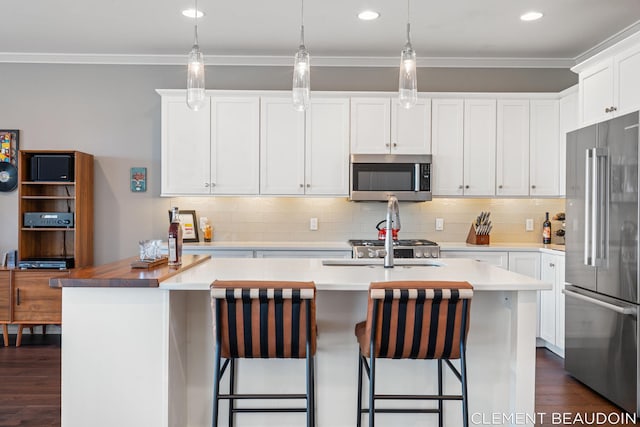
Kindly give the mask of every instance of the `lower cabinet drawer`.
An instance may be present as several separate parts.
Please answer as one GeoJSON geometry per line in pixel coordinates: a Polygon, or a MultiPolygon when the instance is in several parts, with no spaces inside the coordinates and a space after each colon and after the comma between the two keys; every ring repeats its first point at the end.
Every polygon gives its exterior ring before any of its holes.
{"type": "Polygon", "coordinates": [[[68,276],[68,272],[30,271],[15,271],[12,287],[13,313],[13,323],[61,323],[61,299],[62,293],[60,288],[51,288],[49,285],[49,278],[62,278],[68,276]]]}

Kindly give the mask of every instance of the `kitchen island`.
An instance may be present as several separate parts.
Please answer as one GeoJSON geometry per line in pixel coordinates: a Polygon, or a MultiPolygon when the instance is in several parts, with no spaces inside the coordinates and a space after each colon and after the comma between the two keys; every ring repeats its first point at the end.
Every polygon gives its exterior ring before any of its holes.
{"type": "MultiPolygon", "coordinates": [[[[466,259],[441,259],[429,266],[411,265],[385,269],[380,266],[326,265],[319,259],[218,259],[212,258],[168,277],[159,276],[155,287],[147,282],[139,288],[135,280],[127,279],[127,285],[117,287],[117,270],[111,269],[114,280],[105,286],[105,273],[79,271],[70,278],[54,282],[63,288],[62,383],[62,427],[106,426],[206,426],[211,424],[211,389],[213,373],[213,337],[208,286],[215,280],[282,280],[315,281],[317,289],[318,350],[316,356],[316,386],[317,426],[322,427],[345,427],[355,425],[358,346],[354,334],[355,323],[365,319],[369,283],[375,281],[404,280],[466,280],[474,286],[468,347],[469,406],[471,422],[495,425],[534,425],[536,292],[551,285],[480,262],[466,259]]],[[[241,360],[237,380],[238,390],[257,392],[298,392],[304,388],[303,360],[241,360]]],[[[383,361],[378,364],[377,387],[387,393],[434,393],[436,368],[433,361],[383,361]]],[[[303,424],[303,414],[239,414],[237,424],[245,426],[298,426],[303,424]]],[[[437,425],[436,416],[408,414],[381,414],[376,418],[378,426],[437,425]]],[[[459,402],[447,402],[445,406],[445,426],[461,426],[461,411],[459,402]]],[[[445,378],[445,392],[456,393],[459,386],[454,378],[445,378]]],[[[221,408],[220,425],[226,425],[226,403],[221,408]]]]}

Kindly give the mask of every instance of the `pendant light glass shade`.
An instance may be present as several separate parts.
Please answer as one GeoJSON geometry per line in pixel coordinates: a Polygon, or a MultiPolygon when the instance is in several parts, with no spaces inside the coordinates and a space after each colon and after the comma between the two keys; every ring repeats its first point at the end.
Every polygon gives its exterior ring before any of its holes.
{"type": "Polygon", "coordinates": [[[196,18],[194,44],[188,56],[187,73],[187,106],[192,110],[197,111],[205,105],[205,79],[204,56],[199,48],[197,30],[197,0],[196,2],[196,18]]]}
{"type": "Polygon", "coordinates": [[[304,27],[303,23],[304,9],[304,1],[302,0],[301,17],[301,24],[300,43],[299,48],[294,58],[293,80],[292,89],[292,99],[294,108],[298,111],[305,111],[309,105],[310,99],[310,56],[304,44],[304,27]]]}
{"type": "MultiPolygon", "coordinates": [[[[416,104],[418,95],[417,84],[417,73],[416,54],[411,45],[410,32],[410,23],[408,21],[407,23],[407,41],[401,53],[399,76],[399,102],[402,107],[407,108],[411,108],[416,104]]],[[[408,3],[408,16],[407,21],[409,20],[410,9],[409,8],[409,0],[408,3]]]]}

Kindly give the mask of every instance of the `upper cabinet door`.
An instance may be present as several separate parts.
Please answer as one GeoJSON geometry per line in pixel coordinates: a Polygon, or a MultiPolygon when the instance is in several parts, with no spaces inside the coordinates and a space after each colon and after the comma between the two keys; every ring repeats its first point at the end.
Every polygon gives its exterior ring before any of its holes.
{"type": "Polygon", "coordinates": [[[226,195],[255,195],[259,192],[260,105],[258,96],[253,97],[212,97],[211,105],[211,193],[226,195]]]}
{"type": "Polygon", "coordinates": [[[560,194],[559,164],[560,158],[559,129],[559,100],[532,100],[530,104],[531,112],[530,141],[530,196],[556,196],[560,194]]]}
{"type": "Polygon", "coordinates": [[[566,193],[566,165],[567,161],[566,152],[566,145],[567,133],[576,130],[579,126],[579,116],[578,107],[579,103],[577,90],[563,96],[559,101],[560,127],[559,142],[559,194],[563,197],[566,193]]]}
{"type": "Polygon", "coordinates": [[[442,196],[463,196],[463,141],[464,103],[462,99],[433,99],[432,104],[432,189],[433,195],[442,196]]]}
{"type": "Polygon", "coordinates": [[[260,132],[261,136],[260,153],[260,193],[268,195],[289,195],[304,194],[305,132],[305,113],[294,110],[290,97],[263,97],[261,101],[261,121],[260,132]]]}
{"type": "Polygon", "coordinates": [[[408,109],[401,107],[397,99],[392,99],[391,128],[391,154],[415,154],[422,155],[431,153],[431,99],[419,99],[414,107],[408,109]]]}
{"type": "Polygon", "coordinates": [[[391,103],[389,98],[351,98],[351,154],[385,154],[390,153],[390,141],[391,103]]]}
{"type": "Polygon", "coordinates": [[[464,104],[464,194],[471,196],[494,196],[496,183],[495,176],[496,130],[496,99],[465,99],[464,104]]]}
{"type": "Polygon", "coordinates": [[[323,99],[311,99],[310,107],[307,113],[306,132],[305,193],[313,195],[327,195],[346,196],[349,192],[349,118],[350,107],[349,98],[323,99]]]}
{"type": "Polygon", "coordinates": [[[194,112],[186,106],[186,96],[162,96],[161,163],[161,194],[165,196],[199,194],[210,194],[210,106],[208,102],[201,110],[194,112]]]}
{"type": "Polygon", "coordinates": [[[580,111],[581,123],[585,125],[594,123],[605,120],[612,117],[612,113],[609,109],[614,106],[613,91],[613,60],[608,60],[580,73],[579,79],[580,105],[580,111]]]}
{"type": "Polygon", "coordinates": [[[496,158],[496,196],[529,196],[529,100],[497,100],[497,135],[496,158]]]}
{"type": "Polygon", "coordinates": [[[640,74],[640,46],[637,46],[616,56],[614,60],[615,73],[614,80],[614,97],[617,99],[615,104],[617,108],[614,115],[623,115],[636,110],[640,109],[640,80],[638,77],[640,74]]]}

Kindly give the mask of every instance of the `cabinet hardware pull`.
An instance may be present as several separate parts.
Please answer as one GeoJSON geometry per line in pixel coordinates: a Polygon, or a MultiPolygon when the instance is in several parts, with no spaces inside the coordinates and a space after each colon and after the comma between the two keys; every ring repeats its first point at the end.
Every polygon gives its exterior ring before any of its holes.
{"type": "Polygon", "coordinates": [[[612,105],[611,110],[612,112],[617,111],[617,108],[613,106],[612,105]]]}
{"type": "Polygon", "coordinates": [[[469,187],[471,186],[467,185],[466,184],[465,189],[469,189],[469,187]]]}
{"type": "Polygon", "coordinates": [[[216,185],[216,183],[211,183],[211,187],[215,187],[216,185]]]}
{"type": "Polygon", "coordinates": [[[503,188],[503,185],[499,185],[498,188],[501,189],[503,188]]]}
{"type": "Polygon", "coordinates": [[[385,144],[386,147],[390,147],[390,144],[388,143],[385,144]]]}
{"type": "Polygon", "coordinates": [[[17,304],[19,307],[20,303],[20,299],[21,301],[20,294],[20,288],[17,288],[17,304]]]}
{"type": "Polygon", "coordinates": [[[393,147],[397,147],[397,143],[393,143],[393,147]]]}
{"type": "Polygon", "coordinates": [[[310,186],[310,184],[306,184],[306,187],[309,188],[310,186]]]}
{"type": "Polygon", "coordinates": [[[210,185],[209,183],[204,183],[204,185],[207,189],[210,185]]]}
{"type": "Polygon", "coordinates": [[[463,189],[463,185],[459,185],[458,189],[459,187],[459,189],[463,189]]]}
{"type": "Polygon", "coordinates": [[[606,109],[605,107],[605,113],[607,113],[611,112],[611,109],[607,107],[606,109]]]}
{"type": "Polygon", "coordinates": [[[531,186],[532,189],[536,189],[536,186],[534,185],[531,186]]]}
{"type": "Polygon", "coordinates": [[[301,188],[304,188],[304,185],[303,184],[299,184],[300,189],[301,188]]]}
{"type": "Polygon", "coordinates": [[[552,268],[556,267],[555,266],[555,264],[553,263],[549,263],[549,266],[552,268]]]}

